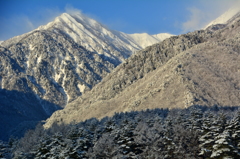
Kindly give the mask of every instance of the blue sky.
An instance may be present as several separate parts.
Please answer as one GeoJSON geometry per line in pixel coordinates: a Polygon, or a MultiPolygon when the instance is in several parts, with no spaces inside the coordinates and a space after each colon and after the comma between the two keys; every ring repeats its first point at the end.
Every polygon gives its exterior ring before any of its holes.
{"type": "Polygon", "coordinates": [[[127,33],[141,33],[145,32],[150,34],[154,34],[166,32],[178,35],[201,28],[220,15],[232,6],[239,2],[240,0],[0,0],[0,40],[6,40],[14,36],[23,34],[32,30],[53,20],[62,13],[71,11],[72,10],[79,10],[86,15],[98,21],[107,26],[111,29],[121,31],[127,33]]]}

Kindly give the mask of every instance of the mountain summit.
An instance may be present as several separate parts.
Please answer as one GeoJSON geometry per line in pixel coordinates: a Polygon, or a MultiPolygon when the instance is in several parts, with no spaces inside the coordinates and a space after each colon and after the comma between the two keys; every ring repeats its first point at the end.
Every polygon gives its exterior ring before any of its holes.
{"type": "Polygon", "coordinates": [[[165,33],[154,35],[152,36],[146,33],[138,34],[126,34],[122,32],[114,31],[109,29],[105,26],[91,18],[87,17],[81,13],[76,13],[72,15],[67,13],[63,13],[62,15],[58,17],[52,22],[44,26],[40,26],[37,30],[50,30],[54,31],[56,28],[64,32],[70,37],[77,43],[84,47],[88,50],[92,52],[96,52],[105,56],[112,58],[117,61],[122,62],[127,58],[134,52],[161,41],[172,36],[171,34],[165,33]]]}
{"type": "Polygon", "coordinates": [[[123,61],[128,57],[135,51],[141,49],[138,45],[130,41],[127,41],[123,34],[119,32],[114,32],[105,27],[101,24],[94,20],[87,17],[80,13],[74,15],[70,15],[66,13],[64,13],[58,17],[52,22],[44,26],[39,27],[38,30],[48,30],[55,31],[59,30],[67,35],[75,41],[78,44],[82,46],[86,49],[92,52],[97,52],[98,54],[102,54],[107,57],[114,59],[115,61],[119,63],[123,61]]]}

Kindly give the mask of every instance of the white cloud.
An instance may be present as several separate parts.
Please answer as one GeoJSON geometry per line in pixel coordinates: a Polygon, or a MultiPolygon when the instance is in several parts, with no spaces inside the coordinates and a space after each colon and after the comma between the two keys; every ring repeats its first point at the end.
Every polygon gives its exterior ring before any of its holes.
{"type": "Polygon", "coordinates": [[[52,21],[58,16],[63,13],[62,12],[62,10],[61,12],[59,8],[44,8],[46,9],[39,10],[39,12],[34,15],[38,18],[32,18],[31,20],[35,27],[39,27],[40,25],[44,25],[52,21]]]}
{"type": "Polygon", "coordinates": [[[203,24],[204,18],[206,16],[204,12],[197,8],[194,7],[192,8],[187,9],[189,10],[191,14],[190,15],[188,21],[187,21],[182,24],[183,32],[191,31],[201,28],[203,24]]]}
{"type": "Polygon", "coordinates": [[[82,11],[73,7],[72,5],[68,4],[65,6],[65,12],[71,14],[71,15],[82,14],[82,11]]]}
{"type": "Polygon", "coordinates": [[[189,10],[189,15],[187,16],[187,20],[181,24],[182,30],[183,34],[184,33],[195,30],[204,28],[205,26],[213,20],[215,19],[225,12],[230,8],[238,6],[239,8],[240,6],[240,0],[211,0],[213,1],[206,0],[202,0],[204,1],[200,1],[198,5],[195,5],[199,7],[195,7],[187,8],[188,12],[189,10]]]}
{"type": "Polygon", "coordinates": [[[26,26],[28,28],[31,30],[35,29],[35,28],[34,24],[30,21],[28,17],[23,17],[23,22],[26,26]]]}
{"type": "Polygon", "coordinates": [[[12,17],[8,18],[0,17],[1,24],[0,33],[1,40],[6,40],[14,36],[20,35],[26,33],[35,29],[41,25],[44,25],[51,21],[62,13],[61,12],[58,8],[53,8],[49,9],[45,8],[47,9],[42,9],[36,12],[34,15],[30,16],[24,15],[25,14],[19,15],[13,15],[12,17]]]}

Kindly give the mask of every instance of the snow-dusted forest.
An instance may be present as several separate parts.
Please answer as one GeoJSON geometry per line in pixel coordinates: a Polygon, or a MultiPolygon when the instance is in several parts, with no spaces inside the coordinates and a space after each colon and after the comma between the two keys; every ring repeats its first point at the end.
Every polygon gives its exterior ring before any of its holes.
{"type": "Polygon", "coordinates": [[[36,129],[28,131],[21,140],[11,139],[8,144],[1,144],[1,157],[12,157],[17,159],[26,158],[37,158],[41,159],[48,158],[57,158],[61,159],[70,158],[123,158],[127,159],[134,158],[184,159],[207,158],[231,158],[233,159],[240,158],[240,111],[238,107],[221,107],[215,106],[211,107],[201,106],[193,106],[186,109],[159,109],[136,112],[117,113],[112,117],[106,117],[100,120],[94,118],[78,123],[73,123],[69,125],[53,125],[49,130],[44,130],[42,126],[38,125],[36,129]]]}

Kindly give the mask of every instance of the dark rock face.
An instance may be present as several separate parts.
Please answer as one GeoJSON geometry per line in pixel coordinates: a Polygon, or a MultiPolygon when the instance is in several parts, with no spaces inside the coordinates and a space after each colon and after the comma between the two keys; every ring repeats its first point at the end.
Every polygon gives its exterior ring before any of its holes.
{"type": "Polygon", "coordinates": [[[46,113],[45,109],[48,109],[48,111],[51,111],[60,109],[61,107],[58,106],[45,100],[40,99],[32,92],[22,92],[14,90],[10,91],[5,89],[0,89],[0,110],[1,108],[0,115],[0,134],[1,140],[8,140],[9,136],[21,137],[26,130],[34,128],[37,123],[42,120],[44,120],[50,115],[46,113]]]}

